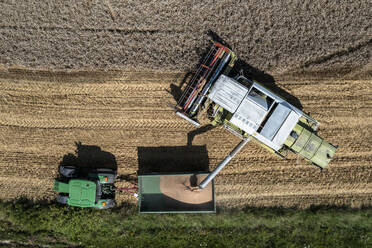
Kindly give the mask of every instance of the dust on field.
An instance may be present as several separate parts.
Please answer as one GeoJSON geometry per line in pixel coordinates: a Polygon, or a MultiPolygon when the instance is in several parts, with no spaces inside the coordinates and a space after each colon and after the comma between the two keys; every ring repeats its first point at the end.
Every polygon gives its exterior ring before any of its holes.
{"type": "Polygon", "coordinates": [[[176,0],[158,1],[122,1],[116,0],[94,1],[81,0],[71,1],[16,1],[6,0],[0,2],[0,64],[7,66],[24,66],[30,68],[69,69],[137,69],[184,70],[193,69],[208,45],[210,39],[222,38],[237,52],[238,56],[251,65],[274,75],[294,75],[300,73],[326,75],[345,75],[349,78],[372,76],[370,53],[372,44],[371,19],[371,2],[367,0],[351,1],[313,1],[309,0],[281,1],[237,1],[233,0],[213,1],[176,0]]]}
{"type": "MultiPolygon", "coordinates": [[[[169,104],[175,104],[170,85],[178,85],[184,77],[184,73],[138,72],[78,72],[68,73],[58,72],[13,70],[0,72],[0,189],[0,199],[10,199],[23,196],[33,199],[53,199],[55,194],[52,190],[53,179],[57,174],[57,167],[68,153],[75,153],[75,142],[80,142],[84,145],[98,146],[101,150],[113,154],[118,167],[118,187],[129,187],[137,180],[135,175],[139,167],[139,147],[147,148],[161,147],[163,153],[172,152],[171,162],[177,162],[177,151],[181,152],[188,146],[207,148],[192,150],[197,158],[208,158],[210,171],[232,150],[240,140],[222,128],[217,128],[195,136],[190,145],[190,132],[196,128],[175,115],[169,104]]],[[[372,205],[372,151],[370,142],[372,138],[372,80],[327,80],[277,81],[278,86],[298,98],[304,108],[304,112],[308,112],[321,123],[319,133],[325,140],[340,146],[329,168],[322,171],[295,156],[290,156],[288,160],[283,160],[252,143],[247,145],[215,179],[215,185],[217,204],[221,207],[263,206],[306,207],[313,205],[329,205],[359,207],[372,205]]],[[[133,195],[118,195],[118,202],[126,201],[137,202],[133,195]]],[[[155,149],[141,149],[143,153],[152,153],[148,157],[157,158],[155,149]]]]}

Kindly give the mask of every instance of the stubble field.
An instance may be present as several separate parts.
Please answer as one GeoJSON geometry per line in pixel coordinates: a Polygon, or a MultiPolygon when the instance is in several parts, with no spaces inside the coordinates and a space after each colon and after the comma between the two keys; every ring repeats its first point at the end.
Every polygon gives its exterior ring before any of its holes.
{"type": "MultiPolygon", "coordinates": [[[[0,199],[11,199],[23,196],[32,199],[52,199],[55,195],[52,191],[53,180],[57,173],[57,168],[66,154],[75,152],[75,142],[99,147],[103,151],[113,154],[117,163],[119,178],[118,187],[130,187],[139,168],[141,156],[158,158],[156,147],[163,147],[162,154],[168,151],[173,153],[173,161],[178,159],[181,163],[184,156],[176,151],[191,151],[193,157],[209,160],[209,169],[213,169],[240,140],[221,127],[196,135],[191,146],[202,149],[188,149],[188,133],[195,128],[176,116],[168,105],[176,102],[169,92],[171,84],[178,85],[184,77],[184,73],[162,72],[59,72],[8,70],[0,73],[0,152],[0,199]]],[[[248,144],[215,179],[217,203],[221,207],[231,208],[248,206],[277,206],[306,208],[312,205],[329,205],[359,207],[372,205],[372,154],[370,142],[372,138],[372,84],[371,80],[349,80],[345,79],[319,80],[304,79],[277,81],[277,85],[300,99],[305,111],[321,122],[319,134],[330,142],[340,146],[330,168],[322,171],[293,155],[286,162],[254,144],[248,144]]],[[[135,198],[127,193],[117,197],[119,203],[125,201],[136,202],[135,198]]]]}

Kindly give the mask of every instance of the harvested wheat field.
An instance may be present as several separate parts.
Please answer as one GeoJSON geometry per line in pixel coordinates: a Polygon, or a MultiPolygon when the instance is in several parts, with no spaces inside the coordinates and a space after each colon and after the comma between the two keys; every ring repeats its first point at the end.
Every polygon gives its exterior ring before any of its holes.
{"type": "MultiPolygon", "coordinates": [[[[0,74],[0,175],[0,199],[11,199],[24,196],[33,199],[52,199],[56,196],[52,190],[53,180],[57,174],[57,167],[66,157],[75,155],[76,142],[94,147],[114,160],[118,170],[118,187],[130,186],[135,179],[144,156],[151,160],[170,161],[177,167],[177,161],[182,163],[185,156],[181,151],[188,151],[190,156],[210,167],[198,169],[213,169],[240,140],[221,127],[195,136],[191,145],[187,134],[195,128],[176,115],[168,105],[176,103],[170,92],[170,84],[177,85],[184,79],[184,73],[162,72],[60,72],[13,70],[3,70],[0,74]],[[161,154],[167,154],[167,158],[161,160],[161,154]]],[[[370,143],[372,139],[372,80],[329,79],[321,80],[304,79],[300,80],[278,80],[275,84],[298,98],[306,111],[321,123],[319,135],[332,143],[340,146],[329,168],[323,171],[292,155],[287,161],[281,159],[252,143],[247,145],[215,179],[217,205],[221,207],[270,206],[298,207],[303,208],[312,205],[329,205],[359,207],[372,205],[372,151],[370,143]]],[[[127,194],[117,195],[118,202],[128,201],[135,203],[137,199],[127,194]]]]}

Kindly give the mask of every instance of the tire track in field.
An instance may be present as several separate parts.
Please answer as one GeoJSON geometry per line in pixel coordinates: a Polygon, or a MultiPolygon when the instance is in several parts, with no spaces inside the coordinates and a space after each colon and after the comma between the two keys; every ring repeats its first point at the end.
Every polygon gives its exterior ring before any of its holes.
{"type": "Polygon", "coordinates": [[[317,58],[313,58],[310,60],[305,62],[297,68],[293,68],[292,70],[295,71],[299,71],[312,65],[317,65],[333,59],[339,57],[347,55],[356,51],[364,47],[372,45],[372,39],[367,39],[369,40],[360,41],[357,43],[353,45],[347,47],[343,49],[339,49],[331,53],[317,58]]]}
{"type": "Polygon", "coordinates": [[[137,120],[123,119],[107,120],[95,119],[89,118],[89,119],[63,120],[55,120],[51,119],[47,120],[37,119],[25,119],[17,117],[13,118],[10,118],[5,115],[0,115],[0,125],[3,126],[30,128],[55,129],[116,129],[120,128],[127,129],[160,129],[175,128],[180,129],[186,127],[186,123],[176,121],[172,120],[137,120]]]}

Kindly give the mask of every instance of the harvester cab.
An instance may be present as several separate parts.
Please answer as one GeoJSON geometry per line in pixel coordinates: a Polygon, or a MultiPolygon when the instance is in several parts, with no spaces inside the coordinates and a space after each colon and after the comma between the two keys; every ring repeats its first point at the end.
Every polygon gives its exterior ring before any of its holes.
{"type": "Polygon", "coordinates": [[[203,188],[251,139],[268,150],[284,158],[289,151],[299,155],[320,168],[326,168],[334,156],[337,147],[323,140],[316,134],[319,123],[311,117],[289,103],[281,97],[267,89],[259,83],[241,75],[231,76],[237,57],[233,51],[219,43],[214,43],[201,65],[186,87],[176,106],[176,114],[197,127],[201,126],[198,120],[199,115],[206,110],[212,125],[222,125],[229,131],[243,140],[234,149],[198,187],[203,188]]]}

